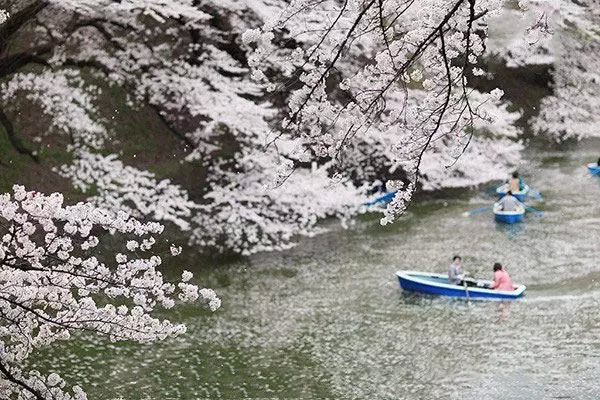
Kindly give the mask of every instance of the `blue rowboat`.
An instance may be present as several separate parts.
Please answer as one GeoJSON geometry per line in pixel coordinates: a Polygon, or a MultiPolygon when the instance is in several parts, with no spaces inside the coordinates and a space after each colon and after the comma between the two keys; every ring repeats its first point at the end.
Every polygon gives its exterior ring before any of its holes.
{"type": "Polygon", "coordinates": [[[513,224],[518,223],[523,221],[525,213],[525,207],[522,205],[518,205],[515,211],[503,211],[502,206],[498,203],[494,203],[493,210],[496,222],[504,223],[509,224],[513,224]]]}
{"type": "Polygon", "coordinates": [[[406,291],[434,295],[446,296],[471,300],[513,300],[522,297],[526,287],[525,285],[514,285],[514,291],[505,291],[489,289],[492,281],[479,280],[467,278],[463,281],[467,283],[467,288],[463,285],[449,284],[447,275],[423,272],[409,271],[398,271],[396,274],[398,278],[401,288],[406,291]]]}
{"type": "Polygon", "coordinates": [[[600,176],[600,165],[599,165],[596,163],[591,163],[587,165],[587,168],[589,173],[596,176],[600,176]]]}
{"type": "Polygon", "coordinates": [[[393,191],[394,192],[387,192],[372,201],[363,203],[364,206],[373,206],[373,205],[381,203],[382,204],[386,204],[392,201],[395,196],[397,192],[393,191]]]}
{"type": "MultiPolygon", "coordinates": [[[[528,185],[524,185],[523,189],[517,192],[512,192],[513,196],[517,198],[520,202],[525,202],[526,199],[529,193],[530,189],[528,185]]],[[[506,195],[508,191],[508,183],[507,183],[500,186],[496,189],[496,194],[498,198],[499,199],[500,199],[506,195]]]]}

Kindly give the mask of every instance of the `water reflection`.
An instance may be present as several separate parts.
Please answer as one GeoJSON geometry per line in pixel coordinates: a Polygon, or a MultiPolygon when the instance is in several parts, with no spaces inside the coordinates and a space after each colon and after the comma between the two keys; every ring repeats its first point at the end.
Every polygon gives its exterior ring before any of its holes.
{"type": "Polygon", "coordinates": [[[495,230],[499,232],[505,233],[509,239],[516,239],[523,233],[525,228],[524,224],[533,222],[530,219],[526,218],[524,222],[513,224],[495,223],[495,230]]]}
{"type": "Polygon", "coordinates": [[[502,322],[507,321],[510,315],[511,302],[499,302],[496,309],[497,313],[496,323],[497,322],[498,323],[502,322]]]}
{"type": "MultiPolygon", "coordinates": [[[[253,255],[245,265],[223,265],[210,271],[194,270],[196,279],[215,288],[226,306],[214,315],[201,314],[193,308],[178,308],[172,319],[187,323],[189,332],[177,339],[152,346],[75,341],[46,350],[36,361],[39,370],[59,372],[68,382],[79,382],[93,399],[167,399],[265,397],[276,398],[324,397],[434,399],[543,399],[567,395],[579,399],[600,399],[599,382],[600,290],[597,266],[600,251],[598,214],[599,187],[580,175],[573,174],[592,154],[585,145],[579,153],[571,153],[558,168],[540,168],[533,158],[528,178],[534,188],[544,192],[546,215],[513,226],[494,224],[490,217],[462,218],[460,213],[471,206],[466,199],[453,199],[447,207],[414,206],[410,219],[381,229],[376,216],[361,219],[354,228],[303,240],[297,247],[285,252],[253,255]],[[490,279],[495,260],[505,265],[514,282],[528,285],[525,299],[512,303],[480,302],[438,298],[406,293],[399,289],[395,271],[402,269],[445,273],[452,254],[463,254],[470,275],[490,279]]],[[[538,151],[533,157],[551,157],[538,151]]]]}

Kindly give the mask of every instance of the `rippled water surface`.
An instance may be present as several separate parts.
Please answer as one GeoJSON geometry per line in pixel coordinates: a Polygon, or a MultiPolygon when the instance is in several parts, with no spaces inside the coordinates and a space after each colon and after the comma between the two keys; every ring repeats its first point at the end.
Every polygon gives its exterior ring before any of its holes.
{"type": "Polygon", "coordinates": [[[337,230],[301,242],[295,249],[281,253],[261,254],[243,262],[199,270],[196,276],[219,292],[225,306],[213,315],[191,307],[178,309],[174,318],[188,323],[188,333],[180,338],[152,346],[98,342],[82,340],[52,348],[36,361],[39,368],[58,371],[66,380],[82,384],[92,399],[189,398],[208,397],[387,397],[413,399],[544,399],[548,398],[599,399],[600,391],[600,179],[587,176],[584,164],[598,158],[600,144],[587,142],[566,151],[532,151],[531,164],[522,170],[530,185],[544,194],[544,201],[531,204],[545,212],[544,219],[529,215],[523,225],[506,227],[495,224],[490,213],[466,218],[460,213],[491,203],[479,190],[423,202],[412,207],[406,218],[390,227],[381,227],[375,216],[361,218],[351,230],[337,230]],[[408,295],[399,289],[394,273],[401,269],[445,272],[452,254],[463,254],[465,268],[473,275],[490,278],[492,262],[503,262],[515,281],[528,286],[526,299],[513,303],[474,303],[408,295]]]}

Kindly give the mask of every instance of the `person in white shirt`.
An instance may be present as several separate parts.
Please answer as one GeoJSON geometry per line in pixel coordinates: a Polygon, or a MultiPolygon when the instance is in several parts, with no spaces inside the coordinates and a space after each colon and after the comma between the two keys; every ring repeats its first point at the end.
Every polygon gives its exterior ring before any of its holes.
{"type": "Polygon", "coordinates": [[[462,260],[460,256],[455,255],[452,262],[449,267],[448,272],[448,280],[450,284],[460,285],[462,281],[462,268],[461,264],[462,260]]]}
{"type": "Polygon", "coordinates": [[[509,190],[505,196],[501,198],[498,202],[502,207],[503,212],[504,211],[516,211],[517,207],[520,203],[518,199],[512,195],[512,191],[509,190]]]}

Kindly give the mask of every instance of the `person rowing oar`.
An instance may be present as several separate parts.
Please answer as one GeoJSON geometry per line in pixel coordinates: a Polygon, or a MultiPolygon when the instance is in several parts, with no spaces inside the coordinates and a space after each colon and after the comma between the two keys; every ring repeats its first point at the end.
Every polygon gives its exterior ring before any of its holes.
{"type": "Polygon", "coordinates": [[[463,273],[461,264],[462,260],[461,256],[455,255],[448,269],[448,282],[451,284],[460,285],[463,279],[463,273]]]}
{"type": "Polygon", "coordinates": [[[513,192],[510,190],[508,190],[507,194],[499,200],[496,202],[502,206],[502,211],[514,211],[518,208],[516,207],[521,203],[517,198],[513,196],[513,192]]]}
{"type": "Polygon", "coordinates": [[[518,192],[524,189],[524,184],[522,180],[519,176],[518,172],[514,171],[516,172],[513,172],[511,177],[508,181],[508,187],[509,191],[516,192],[518,192]]]}

